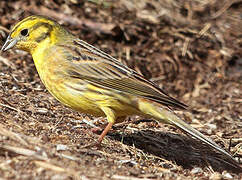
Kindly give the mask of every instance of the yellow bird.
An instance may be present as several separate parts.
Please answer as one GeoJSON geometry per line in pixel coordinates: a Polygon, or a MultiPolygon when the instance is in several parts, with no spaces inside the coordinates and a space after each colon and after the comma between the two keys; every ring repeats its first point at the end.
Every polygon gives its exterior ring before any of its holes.
{"type": "Polygon", "coordinates": [[[107,118],[108,124],[98,139],[101,142],[114,123],[121,122],[128,116],[133,115],[139,115],[145,117],[152,118],[160,122],[170,124],[177,127],[206,144],[214,148],[227,157],[234,159],[231,155],[220,147],[214,142],[193,128],[166,108],[171,107],[185,109],[186,105],[171,97],[156,85],[108,54],[74,36],[55,21],[43,16],[38,16],[34,15],[26,18],[21,21],[14,26],[1,50],[4,51],[14,47],[29,52],[32,56],[39,75],[43,83],[51,94],[63,104],[77,111],[98,117],[102,116],[107,118]]]}

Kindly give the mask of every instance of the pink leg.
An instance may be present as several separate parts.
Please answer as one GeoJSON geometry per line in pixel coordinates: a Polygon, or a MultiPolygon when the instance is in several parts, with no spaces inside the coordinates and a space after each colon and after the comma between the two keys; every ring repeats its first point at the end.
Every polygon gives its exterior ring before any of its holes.
{"type": "Polygon", "coordinates": [[[101,134],[98,139],[98,142],[101,143],[103,139],[108,132],[111,128],[114,123],[109,122],[108,124],[101,134]]]}

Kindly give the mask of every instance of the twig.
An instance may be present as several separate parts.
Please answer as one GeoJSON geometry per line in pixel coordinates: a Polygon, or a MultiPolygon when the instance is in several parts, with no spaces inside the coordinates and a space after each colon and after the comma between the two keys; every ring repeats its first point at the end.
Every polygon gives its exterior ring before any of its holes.
{"type": "Polygon", "coordinates": [[[0,103],[0,106],[8,108],[17,112],[22,112],[20,110],[8,105],[0,103]]]}
{"type": "MultiPolygon", "coordinates": [[[[83,179],[83,178],[82,176],[81,178],[79,177],[77,172],[73,170],[68,168],[64,168],[50,163],[49,162],[41,161],[34,161],[34,162],[36,165],[45,169],[47,169],[58,172],[62,173],[62,172],[74,177],[74,179],[83,179]]],[[[86,176],[84,179],[87,179],[86,176]]]]}
{"type": "Polygon", "coordinates": [[[3,26],[0,26],[0,30],[2,30],[8,33],[11,31],[9,30],[3,26]]]}
{"type": "Polygon", "coordinates": [[[38,9],[37,6],[26,6],[28,7],[23,6],[23,9],[27,11],[29,11],[36,14],[47,14],[51,16],[51,17],[62,21],[67,22],[74,25],[78,27],[87,27],[94,31],[108,34],[112,34],[113,33],[112,30],[116,25],[115,24],[107,23],[101,23],[95,22],[85,19],[86,20],[81,20],[75,17],[70,16],[66,15],[63,13],[59,13],[55,11],[53,11],[43,6],[38,6],[38,9]]]}
{"type": "Polygon", "coordinates": [[[206,23],[208,24],[205,24],[204,28],[197,34],[199,34],[198,38],[199,38],[205,34],[210,28],[211,27],[211,23],[206,23]]]}
{"type": "Polygon", "coordinates": [[[8,151],[13,152],[17,154],[20,154],[21,155],[34,157],[41,160],[46,160],[49,158],[45,156],[44,156],[41,154],[35,151],[29,149],[17,147],[12,146],[8,145],[0,145],[0,148],[4,149],[8,151]]]}
{"type": "Polygon", "coordinates": [[[231,1],[227,1],[221,9],[217,11],[213,16],[212,14],[212,19],[215,19],[222,15],[226,10],[230,8],[230,6],[236,2],[236,0],[229,0],[231,1]]]}
{"type": "Polygon", "coordinates": [[[25,146],[28,146],[28,143],[18,134],[8,130],[2,125],[0,123],[0,134],[3,134],[1,135],[6,136],[16,141],[25,146]]]}
{"type": "Polygon", "coordinates": [[[125,180],[150,180],[152,179],[144,178],[139,178],[128,176],[114,175],[110,178],[112,179],[125,180]]]}
{"type": "Polygon", "coordinates": [[[190,38],[185,38],[185,41],[183,45],[182,54],[183,58],[185,56],[187,51],[190,40],[190,38]]]}

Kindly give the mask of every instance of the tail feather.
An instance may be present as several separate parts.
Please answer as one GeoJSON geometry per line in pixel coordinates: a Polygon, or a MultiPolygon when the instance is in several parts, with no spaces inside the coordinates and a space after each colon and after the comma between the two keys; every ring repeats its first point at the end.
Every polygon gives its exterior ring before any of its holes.
{"type": "Polygon", "coordinates": [[[192,127],[188,124],[183,121],[177,116],[168,111],[166,112],[163,110],[162,109],[164,116],[165,114],[169,122],[187,133],[192,136],[203,142],[208,145],[225,155],[231,158],[232,159],[234,159],[231,154],[230,154],[223,149],[217,144],[213,141],[201,133],[197,130],[192,127]]]}
{"type": "Polygon", "coordinates": [[[139,108],[144,114],[157,120],[157,121],[169,124],[174,125],[187,133],[193,137],[194,137],[213,148],[224,155],[232,160],[232,161],[237,163],[237,162],[232,156],[232,155],[227,152],[214,142],[210,139],[192,127],[188,124],[183,121],[177,116],[173,113],[165,109],[160,108],[155,106],[150,103],[143,101],[139,101],[139,108]]]}

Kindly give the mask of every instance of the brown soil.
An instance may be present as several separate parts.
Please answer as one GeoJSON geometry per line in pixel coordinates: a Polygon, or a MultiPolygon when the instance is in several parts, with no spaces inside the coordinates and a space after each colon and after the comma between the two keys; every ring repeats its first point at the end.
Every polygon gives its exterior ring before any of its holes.
{"type": "MultiPolygon", "coordinates": [[[[242,2],[238,0],[229,1],[223,0],[203,0],[195,1],[165,0],[161,1],[153,0],[91,0],[87,1],[69,0],[64,1],[60,0],[32,1],[28,0],[16,1],[2,1],[0,3],[0,45],[3,43],[8,34],[10,27],[23,18],[33,14],[43,14],[53,18],[82,39],[119,59],[145,76],[158,84],[167,92],[181,101],[189,105],[191,110],[177,113],[185,120],[194,127],[211,138],[225,149],[229,150],[238,161],[242,156],[242,50],[242,2]]],[[[173,127],[137,117],[132,117],[122,124],[117,124],[105,139],[100,147],[91,147],[83,148],[86,144],[97,141],[98,135],[90,131],[93,125],[100,127],[107,121],[76,112],[63,106],[48,93],[40,80],[30,55],[24,52],[16,50],[12,50],[0,54],[0,178],[5,179],[128,179],[134,180],[139,179],[242,179],[242,173],[228,164],[225,157],[190,137],[173,127]]]]}

